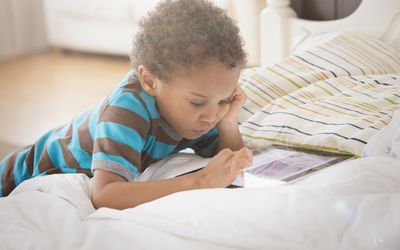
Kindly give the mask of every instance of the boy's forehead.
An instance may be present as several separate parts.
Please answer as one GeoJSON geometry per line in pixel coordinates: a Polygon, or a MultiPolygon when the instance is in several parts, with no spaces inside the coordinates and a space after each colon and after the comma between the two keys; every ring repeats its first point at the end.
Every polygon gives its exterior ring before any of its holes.
{"type": "Polygon", "coordinates": [[[221,92],[208,91],[207,89],[201,90],[201,92],[197,92],[191,91],[188,93],[193,96],[206,99],[211,97],[212,96],[217,95],[215,96],[220,96],[224,98],[228,98],[232,96],[234,94],[236,85],[230,93],[229,90],[230,89],[225,89],[225,91],[221,92]]]}
{"type": "Polygon", "coordinates": [[[236,87],[238,80],[240,70],[223,70],[216,68],[216,69],[205,71],[198,71],[197,73],[191,74],[185,76],[177,77],[172,81],[180,91],[185,92],[191,95],[201,97],[208,97],[216,95],[221,96],[229,97],[232,93],[236,87]]]}

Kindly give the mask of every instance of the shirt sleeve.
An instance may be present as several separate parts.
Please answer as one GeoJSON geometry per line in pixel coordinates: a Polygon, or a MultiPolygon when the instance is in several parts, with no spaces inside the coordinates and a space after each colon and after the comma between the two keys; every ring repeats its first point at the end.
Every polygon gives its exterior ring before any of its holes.
{"type": "Polygon", "coordinates": [[[218,143],[220,139],[218,133],[218,131],[216,127],[212,129],[206,134],[195,140],[194,144],[190,147],[194,150],[195,154],[199,155],[203,157],[211,157],[215,155],[218,145],[218,143]]]}
{"type": "Polygon", "coordinates": [[[145,145],[146,140],[146,136],[150,127],[149,122],[149,116],[145,108],[138,98],[136,98],[132,92],[125,92],[114,98],[104,110],[100,114],[98,122],[96,126],[93,149],[93,153],[92,170],[101,169],[118,174],[127,180],[132,181],[141,169],[141,153],[145,145]]]}

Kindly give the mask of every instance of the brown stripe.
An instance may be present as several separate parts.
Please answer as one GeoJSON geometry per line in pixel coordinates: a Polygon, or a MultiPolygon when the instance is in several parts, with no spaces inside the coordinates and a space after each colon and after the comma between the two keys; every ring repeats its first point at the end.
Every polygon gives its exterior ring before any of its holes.
{"type": "Polygon", "coordinates": [[[127,145],[118,142],[107,138],[97,138],[94,142],[94,147],[93,154],[100,152],[107,154],[124,157],[123,158],[128,161],[132,164],[140,171],[141,167],[141,154],[127,145]]]}
{"type": "Polygon", "coordinates": [[[89,169],[79,168],[78,170],[77,168],[77,173],[82,173],[86,175],[91,178],[92,176],[93,178],[93,175],[91,169],[89,169]]]}
{"type": "Polygon", "coordinates": [[[17,157],[20,152],[18,151],[19,152],[14,152],[8,159],[5,165],[4,174],[3,172],[2,181],[2,192],[3,197],[8,196],[11,192],[16,186],[16,184],[14,178],[14,170],[15,162],[17,157]]]}
{"type": "Polygon", "coordinates": [[[81,126],[78,129],[78,136],[80,147],[83,150],[89,155],[92,156],[93,146],[93,140],[89,132],[89,123],[92,113],[88,114],[81,126]]]}
{"type": "Polygon", "coordinates": [[[178,151],[182,150],[188,147],[184,146],[190,141],[187,139],[183,139],[177,144],[176,149],[178,151]]]}
{"type": "Polygon", "coordinates": [[[129,92],[133,94],[141,103],[143,107],[147,107],[146,103],[145,102],[140,95],[141,91],[143,90],[138,79],[134,77],[130,77],[129,82],[131,82],[124,86],[123,87],[123,92],[129,92]]]}
{"type": "Polygon", "coordinates": [[[143,140],[146,140],[147,134],[149,130],[149,123],[141,117],[135,113],[127,109],[110,105],[107,109],[107,110],[102,113],[100,119],[99,117],[99,122],[112,122],[116,123],[121,124],[134,130],[141,136],[143,140]]]}
{"type": "Polygon", "coordinates": [[[33,173],[34,158],[35,150],[35,144],[31,145],[30,144],[30,148],[28,153],[25,159],[25,163],[27,167],[31,177],[33,173]]]}
{"type": "Polygon", "coordinates": [[[52,169],[57,169],[57,167],[55,167],[51,161],[49,155],[48,156],[47,146],[43,151],[38,162],[38,167],[39,173],[42,173],[47,172],[52,169]]]}
{"type": "Polygon", "coordinates": [[[151,164],[156,162],[160,160],[161,159],[153,158],[150,156],[145,152],[142,155],[142,166],[140,172],[142,172],[151,164]]]}
{"type": "Polygon", "coordinates": [[[99,114],[101,115],[104,111],[109,105],[109,100],[110,96],[107,96],[103,102],[101,108],[100,106],[99,114]]]}
{"type": "Polygon", "coordinates": [[[72,123],[71,123],[66,133],[63,138],[58,139],[58,141],[60,145],[64,160],[67,166],[73,168],[80,168],[80,166],[79,164],[74,157],[68,147],[72,139],[72,135],[73,127],[72,123]]]}
{"type": "Polygon", "coordinates": [[[157,119],[152,119],[151,122],[151,127],[149,133],[155,137],[157,141],[158,141],[171,145],[177,145],[180,141],[175,140],[169,136],[167,132],[160,126],[159,125],[161,119],[159,118],[157,119]]]}
{"type": "Polygon", "coordinates": [[[61,130],[68,125],[66,124],[62,124],[64,125],[61,125],[53,129],[53,132],[57,132],[61,130]]]}
{"type": "MultiPolygon", "coordinates": [[[[146,133],[150,133],[151,135],[155,136],[157,141],[159,141],[163,142],[167,144],[174,145],[178,144],[179,142],[170,137],[166,131],[161,127],[159,126],[160,120],[160,118],[156,119],[153,119],[150,121],[151,125],[150,131],[146,131],[146,133]]],[[[130,83],[124,86],[124,91],[127,91],[133,93],[137,99],[141,101],[143,106],[146,107],[146,103],[144,102],[140,96],[140,93],[142,90],[139,80],[133,76],[131,76],[129,80],[130,83]]],[[[142,138],[146,139],[146,136],[142,136],[142,138]]]]}
{"type": "Polygon", "coordinates": [[[128,80],[128,84],[127,84],[123,86],[123,90],[139,94],[141,92],[142,88],[140,84],[140,80],[137,78],[133,76],[131,76],[128,80]]]}
{"type": "Polygon", "coordinates": [[[202,140],[194,144],[192,147],[194,150],[199,151],[204,150],[206,148],[216,140],[218,136],[218,134],[215,134],[204,140],[202,140]]]}
{"type": "Polygon", "coordinates": [[[45,171],[43,172],[47,175],[56,174],[62,174],[62,172],[60,168],[51,168],[49,169],[48,169],[45,171]]]}

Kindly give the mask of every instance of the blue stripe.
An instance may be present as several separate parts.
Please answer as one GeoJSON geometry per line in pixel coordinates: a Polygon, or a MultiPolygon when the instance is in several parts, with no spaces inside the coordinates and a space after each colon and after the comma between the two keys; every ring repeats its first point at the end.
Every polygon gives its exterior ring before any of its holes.
{"type": "MultiPolygon", "coordinates": [[[[68,124],[58,131],[52,130],[50,135],[44,143],[44,147],[45,147],[48,153],[50,161],[56,167],[63,167],[67,166],[63,157],[61,147],[58,140],[59,138],[64,136],[67,131],[69,124],[68,124]]],[[[38,164],[35,164],[33,177],[37,175],[43,175],[43,173],[40,173],[38,168],[38,164]]],[[[35,162],[39,160],[43,153],[43,149],[40,155],[37,159],[36,156],[37,151],[35,149],[35,162]]]]}
{"type": "MultiPolygon", "coordinates": [[[[302,104],[306,104],[306,102],[302,101],[302,100],[295,97],[291,94],[290,94],[285,97],[289,97],[298,102],[302,104]]],[[[285,101],[284,97],[281,97],[283,101],[284,99],[285,101]]]]}
{"type": "Polygon", "coordinates": [[[301,131],[299,129],[292,127],[284,125],[260,125],[254,122],[250,121],[249,122],[249,123],[254,125],[258,127],[268,127],[283,128],[297,131],[298,132],[305,135],[311,136],[312,134],[301,131]]]}
{"type": "Polygon", "coordinates": [[[313,66],[322,70],[330,72],[334,77],[338,77],[337,76],[334,72],[324,68],[318,65],[312,63],[301,57],[297,55],[294,55],[294,57],[296,57],[305,62],[313,66]]]}
{"type": "Polygon", "coordinates": [[[18,185],[25,180],[31,178],[31,174],[28,169],[25,160],[27,155],[30,149],[31,148],[28,148],[23,151],[19,153],[18,154],[15,162],[13,171],[14,173],[14,180],[16,185],[18,185]]]}
{"type": "Polygon", "coordinates": [[[33,166],[33,170],[32,177],[36,176],[40,174],[38,167],[38,163],[42,155],[47,143],[53,132],[53,129],[42,136],[35,144],[34,161],[33,166]]]}
{"type": "MultiPolygon", "coordinates": [[[[351,51],[350,50],[355,54],[356,54],[360,57],[362,57],[364,58],[364,62],[368,62],[369,63],[374,65],[378,68],[381,68],[379,69],[380,73],[382,73],[387,74],[386,70],[379,64],[381,63],[376,62],[373,60],[372,59],[373,57],[366,56],[364,55],[366,54],[359,50],[359,49],[357,45],[353,46],[348,42],[344,41],[340,39],[337,39],[336,43],[337,42],[339,46],[340,46],[347,51],[351,51]],[[339,45],[341,43],[342,45],[339,45]],[[383,72],[382,70],[383,68],[383,72]]],[[[374,67],[370,67],[374,69],[376,68],[374,67]]]]}
{"type": "Polygon", "coordinates": [[[366,82],[362,80],[354,78],[353,76],[349,76],[349,78],[353,80],[362,83],[360,84],[365,84],[366,82]]]}
{"type": "Polygon", "coordinates": [[[294,116],[300,119],[315,123],[318,123],[326,125],[331,125],[335,126],[342,125],[348,125],[358,129],[362,130],[364,129],[354,124],[348,123],[330,123],[314,120],[303,117],[295,114],[281,111],[277,112],[268,112],[263,110],[261,111],[269,115],[282,114],[293,116],[294,116]]]}
{"type": "Polygon", "coordinates": [[[160,118],[160,115],[156,107],[156,105],[155,98],[146,93],[144,90],[141,90],[140,92],[140,96],[145,103],[147,109],[150,114],[150,116],[153,120],[154,119],[160,118]]]}
{"type": "Polygon", "coordinates": [[[120,94],[115,98],[111,100],[110,101],[110,105],[126,109],[136,114],[141,117],[148,122],[149,122],[149,115],[142,103],[137,97],[135,97],[133,93],[129,92],[124,92],[120,94]]]}
{"type": "Polygon", "coordinates": [[[280,68],[280,69],[289,73],[293,75],[298,77],[304,81],[309,84],[310,84],[312,83],[300,75],[293,72],[283,67],[278,64],[275,64],[276,67],[280,68]]]}
{"type": "MultiPolygon", "coordinates": [[[[366,75],[365,71],[362,68],[355,64],[351,62],[345,58],[335,53],[334,53],[319,45],[315,46],[322,50],[332,55],[342,59],[344,61],[357,68],[361,71],[363,75],[366,75]]],[[[333,49],[335,49],[334,46],[333,49]]]]}
{"type": "MultiPolygon", "coordinates": [[[[334,135],[338,137],[340,137],[344,139],[352,140],[366,144],[367,142],[357,138],[351,137],[351,138],[332,132],[324,132],[312,134],[304,132],[292,127],[284,125],[260,125],[253,122],[248,122],[258,127],[271,127],[289,129],[294,130],[300,133],[301,134],[308,136],[313,136],[325,134],[323,135],[334,135]]],[[[256,131],[260,130],[258,129],[252,129],[256,131]]],[[[282,132],[280,131],[275,131],[278,132],[282,132]]]]}
{"type": "Polygon", "coordinates": [[[324,101],[319,101],[322,103],[336,107],[342,109],[352,112],[358,113],[364,115],[370,115],[365,113],[364,113],[360,111],[355,110],[348,108],[346,108],[342,106],[332,103],[331,103],[324,101]]]}
{"type": "Polygon", "coordinates": [[[142,152],[143,147],[144,149],[145,142],[140,135],[134,130],[130,128],[120,124],[112,122],[100,122],[97,126],[95,139],[100,138],[107,138],[129,146],[133,149],[138,152],[142,152]]]}
{"type": "Polygon", "coordinates": [[[161,142],[156,140],[154,136],[150,135],[149,138],[150,141],[154,141],[150,148],[146,150],[146,152],[150,157],[159,159],[164,158],[168,156],[172,153],[173,153],[176,147],[176,145],[172,145],[161,142]]]}
{"type": "Polygon", "coordinates": [[[249,113],[253,115],[255,113],[253,112],[248,108],[244,106],[242,108],[249,113]]]}
{"type": "Polygon", "coordinates": [[[88,126],[89,130],[89,133],[92,139],[95,137],[96,127],[97,124],[99,119],[100,114],[100,110],[103,105],[104,102],[108,100],[105,99],[104,100],[97,105],[97,106],[92,109],[91,115],[88,126]]]}
{"type": "MultiPolygon", "coordinates": [[[[339,92],[343,92],[337,88],[328,81],[326,80],[321,81],[324,83],[325,83],[334,89],[338,92],[341,93],[339,92]]],[[[336,82],[335,84],[337,84],[336,82]]]]}
{"type": "Polygon", "coordinates": [[[128,168],[132,173],[137,173],[138,171],[136,167],[128,161],[122,157],[120,156],[111,155],[100,152],[97,153],[93,155],[93,160],[100,159],[98,160],[103,160],[112,162],[113,163],[117,163],[123,166],[128,168]]]}
{"type": "MultiPolygon", "coordinates": [[[[265,95],[269,96],[272,100],[276,98],[265,91],[263,90],[254,83],[252,81],[244,79],[241,79],[242,82],[250,83],[249,84],[260,91],[265,95]]],[[[264,95],[263,97],[265,97],[264,95]]]]}
{"type": "Polygon", "coordinates": [[[354,36],[353,39],[355,39],[361,42],[369,47],[373,49],[382,55],[383,55],[386,57],[384,61],[387,61],[387,59],[391,59],[394,63],[398,64],[400,62],[397,60],[393,59],[393,57],[398,57],[396,54],[397,53],[389,53],[391,54],[384,52],[388,50],[388,48],[382,47],[380,43],[371,41],[371,42],[364,39],[360,39],[359,37],[354,36]],[[381,49],[374,48],[374,46],[370,43],[372,42],[376,46],[381,47],[381,49]]]}
{"type": "Polygon", "coordinates": [[[64,159],[61,147],[58,140],[56,139],[52,140],[47,144],[47,151],[50,159],[52,163],[55,167],[61,168],[67,166],[67,165],[64,159]]]}
{"type": "Polygon", "coordinates": [[[3,178],[4,171],[6,167],[6,163],[9,159],[12,154],[10,154],[0,162],[0,197],[3,197],[2,186],[2,176],[3,178]]]}
{"type": "Polygon", "coordinates": [[[78,163],[81,168],[90,169],[91,167],[91,163],[92,159],[91,155],[82,149],[80,145],[79,138],[78,130],[87,118],[87,117],[91,115],[91,111],[89,111],[74,119],[72,129],[73,129],[71,142],[68,144],[68,148],[71,153],[78,163]]]}
{"type": "Polygon", "coordinates": [[[134,72],[136,71],[132,70],[128,72],[121,81],[119,85],[121,87],[122,87],[129,83],[129,78],[136,73],[134,72]]]}
{"type": "Polygon", "coordinates": [[[308,53],[314,56],[315,57],[316,57],[333,65],[341,69],[346,72],[347,72],[348,75],[352,75],[351,74],[349,71],[342,67],[336,64],[329,60],[327,60],[327,59],[317,55],[309,51],[306,51],[306,53],[308,53]]]}
{"type": "Polygon", "coordinates": [[[280,131],[265,129],[256,129],[249,126],[245,126],[245,125],[241,127],[246,128],[250,130],[256,131],[269,132],[273,133],[286,134],[293,135],[295,134],[290,132],[284,131],[280,131]]]}
{"type": "Polygon", "coordinates": [[[391,84],[380,82],[377,80],[368,75],[365,76],[365,77],[370,79],[374,81],[376,84],[386,86],[391,86],[391,84]]]}

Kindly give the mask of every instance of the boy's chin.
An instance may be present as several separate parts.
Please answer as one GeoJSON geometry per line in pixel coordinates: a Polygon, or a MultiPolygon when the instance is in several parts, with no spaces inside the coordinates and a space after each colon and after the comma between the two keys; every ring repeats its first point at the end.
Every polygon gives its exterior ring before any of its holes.
{"type": "Polygon", "coordinates": [[[199,134],[193,131],[191,133],[187,133],[183,136],[182,137],[188,140],[194,140],[199,138],[203,135],[201,134],[199,134]]]}
{"type": "Polygon", "coordinates": [[[195,136],[191,135],[193,136],[184,136],[182,137],[188,140],[194,140],[199,138],[202,136],[195,136]]]}

